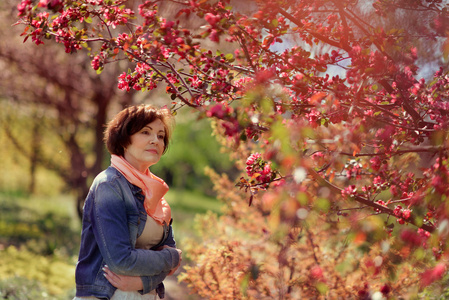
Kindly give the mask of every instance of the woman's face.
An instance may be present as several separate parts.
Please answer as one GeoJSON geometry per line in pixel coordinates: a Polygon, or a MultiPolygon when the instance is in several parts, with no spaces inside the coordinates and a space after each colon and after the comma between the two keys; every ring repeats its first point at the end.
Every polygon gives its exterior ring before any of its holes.
{"type": "Polygon", "coordinates": [[[152,165],[156,164],[159,160],[163,153],[165,144],[164,142],[165,132],[165,128],[164,123],[159,119],[158,119],[148,124],[130,137],[130,145],[125,149],[124,158],[134,167],[143,173],[152,165]]]}

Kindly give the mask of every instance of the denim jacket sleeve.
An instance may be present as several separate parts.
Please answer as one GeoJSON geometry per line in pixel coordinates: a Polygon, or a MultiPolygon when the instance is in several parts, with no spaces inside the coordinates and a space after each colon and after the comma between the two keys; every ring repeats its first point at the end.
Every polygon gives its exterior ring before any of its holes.
{"type": "Polygon", "coordinates": [[[112,271],[118,274],[133,276],[146,276],[163,275],[160,273],[167,273],[172,269],[178,265],[180,258],[176,249],[167,248],[159,251],[136,249],[131,244],[130,234],[128,228],[128,222],[125,204],[123,200],[123,194],[119,186],[109,181],[99,183],[95,190],[94,209],[94,217],[92,221],[93,231],[103,257],[106,263],[112,271]]]}
{"type": "Polygon", "coordinates": [[[168,273],[169,272],[162,272],[161,274],[152,276],[144,276],[140,277],[142,281],[143,285],[143,290],[139,291],[142,294],[146,294],[157,288],[160,283],[164,280],[168,273]]]}

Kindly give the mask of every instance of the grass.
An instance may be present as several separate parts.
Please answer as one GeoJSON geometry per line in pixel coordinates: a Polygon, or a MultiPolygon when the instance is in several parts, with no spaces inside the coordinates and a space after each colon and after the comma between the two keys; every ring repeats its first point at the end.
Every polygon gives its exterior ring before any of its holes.
{"type": "MultiPolygon", "coordinates": [[[[218,214],[222,213],[221,212],[222,203],[214,198],[205,196],[201,193],[181,190],[170,189],[166,196],[166,200],[170,205],[172,210],[173,228],[175,239],[179,248],[183,250],[184,240],[189,239],[193,239],[197,240],[201,238],[195,231],[194,224],[194,219],[197,214],[204,214],[209,211],[218,214]]],[[[183,257],[188,258],[188,253],[184,252],[183,257]]]]}
{"type": "Polygon", "coordinates": [[[2,212],[0,220],[0,299],[18,299],[22,300],[33,299],[68,299],[72,297],[74,292],[74,271],[76,260],[76,255],[79,248],[79,221],[74,217],[75,207],[71,197],[65,196],[52,196],[45,197],[41,196],[29,197],[19,193],[1,193],[0,198],[0,208],[2,212]]]}
{"type": "Polygon", "coordinates": [[[214,198],[206,196],[198,192],[175,190],[170,189],[166,197],[167,200],[175,214],[177,213],[184,214],[190,214],[205,213],[208,211],[212,211],[216,213],[220,213],[222,203],[214,198]]]}
{"type": "Polygon", "coordinates": [[[50,255],[57,251],[63,251],[69,256],[75,255],[79,247],[79,233],[80,223],[76,216],[75,205],[71,197],[62,195],[49,197],[38,196],[34,197],[20,196],[8,194],[0,194],[0,209],[2,213],[0,220],[0,244],[31,248],[32,252],[37,254],[50,255]]]}

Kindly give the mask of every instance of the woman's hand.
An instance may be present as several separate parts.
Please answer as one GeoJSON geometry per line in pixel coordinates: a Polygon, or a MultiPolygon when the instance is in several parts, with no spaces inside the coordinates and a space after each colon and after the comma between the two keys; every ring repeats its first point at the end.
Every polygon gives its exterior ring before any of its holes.
{"type": "MultiPolygon", "coordinates": [[[[179,248],[174,248],[175,249],[176,249],[179,255],[179,262],[177,266],[170,271],[167,275],[168,276],[173,275],[180,266],[182,261],[182,250],[178,249],[179,248]]],[[[157,250],[162,250],[168,248],[172,248],[174,247],[172,247],[165,245],[163,246],[158,248],[157,250]]]]}
{"type": "Polygon", "coordinates": [[[143,285],[142,281],[139,276],[134,276],[118,275],[113,272],[106,266],[103,268],[104,274],[104,275],[109,282],[115,287],[120,290],[125,291],[136,291],[141,290],[143,289],[143,285]]]}

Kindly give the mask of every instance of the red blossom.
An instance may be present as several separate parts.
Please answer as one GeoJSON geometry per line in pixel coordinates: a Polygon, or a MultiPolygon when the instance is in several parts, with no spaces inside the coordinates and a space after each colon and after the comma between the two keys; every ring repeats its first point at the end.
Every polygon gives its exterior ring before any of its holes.
{"type": "Polygon", "coordinates": [[[411,210],[409,209],[404,209],[402,212],[402,217],[406,220],[410,218],[411,214],[411,210]]]}
{"type": "Polygon", "coordinates": [[[18,17],[23,16],[27,13],[26,12],[31,10],[33,5],[32,0],[22,0],[17,6],[18,12],[18,17]]]}
{"type": "Polygon", "coordinates": [[[91,60],[91,64],[94,70],[98,70],[103,64],[103,62],[105,58],[104,53],[99,53],[101,54],[96,55],[92,61],[91,60]]]}
{"type": "Polygon", "coordinates": [[[63,0],[40,0],[38,6],[41,7],[45,7],[49,9],[57,11],[62,12],[63,6],[63,0]]]}
{"type": "Polygon", "coordinates": [[[275,73],[271,70],[262,70],[257,73],[255,78],[256,82],[262,84],[266,83],[271,79],[272,79],[275,73]]]}
{"type": "Polygon", "coordinates": [[[387,284],[385,284],[381,287],[380,292],[385,296],[387,296],[391,291],[391,287],[387,284]]]}
{"type": "Polygon", "coordinates": [[[374,157],[370,159],[371,167],[372,167],[374,171],[379,171],[381,165],[381,161],[379,157],[377,156],[374,157]]]}
{"type": "Polygon", "coordinates": [[[275,178],[276,174],[271,167],[271,163],[266,161],[262,159],[261,153],[255,153],[250,155],[246,161],[246,171],[247,175],[258,183],[269,183],[275,178]]]}
{"type": "Polygon", "coordinates": [[[429,269],[422,273],[421,274],[421,287],[425,287],[428,286],[434,282],[441,279],[446,272],[447,268],[445,264],[441,263],[437,265],[433,268],[429,269]]]}
{"type": "Polygon", "coordinates": [[[210,32],[210,33],[209,37],[211,41],[218,43],[220,41],[220,37],[218,31],[216,29],[212,29],[210,32]]]}
{"type": "Polygon", "coordinates": [[[402,207],[401,205],[397,205],[394,209],[393,212],[395,216],[400,217],[402,216],[402,207]]]}
{"type": "Polygon", "coordinates": [[[224,105],[220,103],[218,103],[207,110],[206,115],[209,117],[215,117],[219,119],[223,119],[226,116],[231,112],[231,108],[224,105]]]}
{"type": "Polygon", "coordinates": [[[220,19],[220,17],[219,16],[215,16],[215,15],[211,13],[207,13],[206,15],[205,13],[205,20],[212,26],[214,26],[220,19]]]}
{"type": "Polygon", "coordinates": [[[422,246],[426,239],[421,235],[415,231],[413,231],[409,229],[406,229],[401,232],[400,236],[403,241],[411,245],[412,246],[417,247],[422,246]]]}
{"type": "Polygon", "coordinates": [[[344,189],[343,189],[341,193],[344,198],[352,197],[356,195],[357,193],[357,189],[355,185],[350,185],[352,186],[349,186],[344,189]]]}
{"type": "Polygon", "coordinates": [[[321,267],[317,265],[314,265],[310,270],[310,275],[312,279],[317,280],[322,280],[323,278],[323,271],[321,267]]]}

